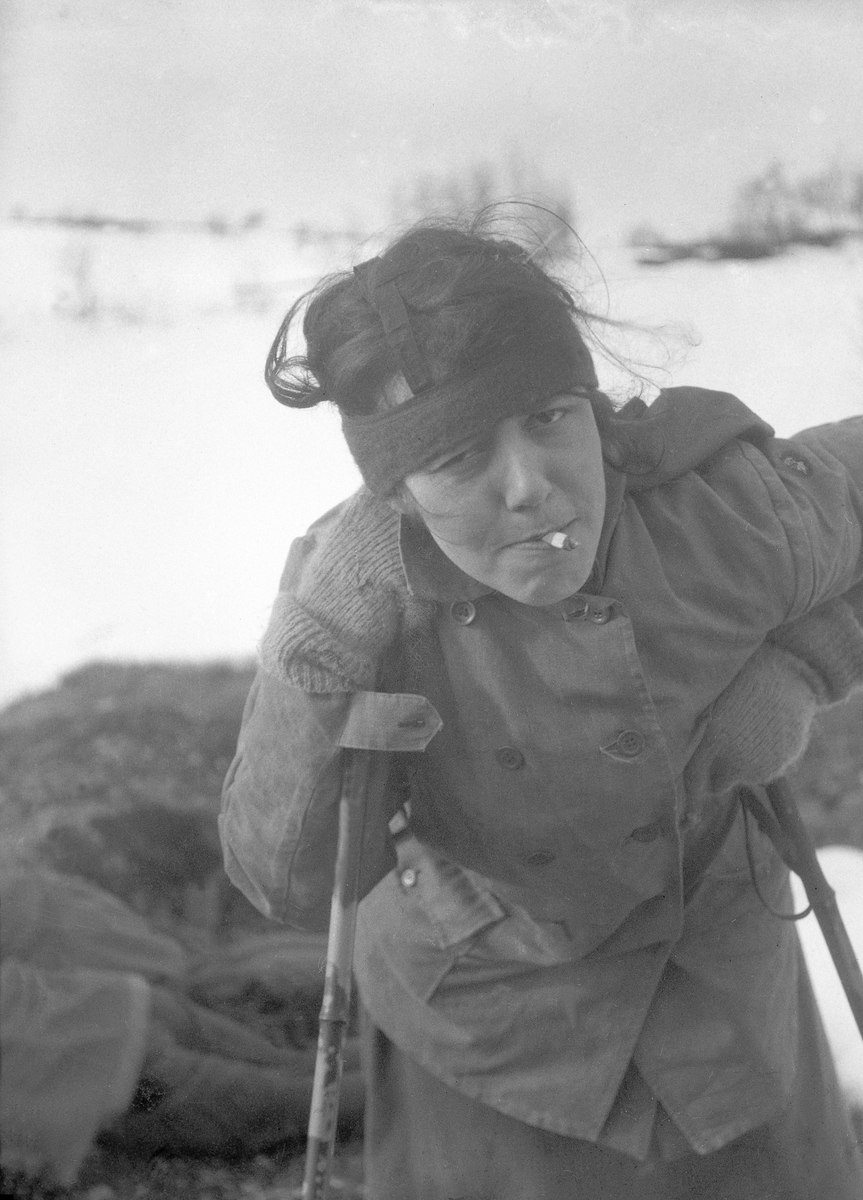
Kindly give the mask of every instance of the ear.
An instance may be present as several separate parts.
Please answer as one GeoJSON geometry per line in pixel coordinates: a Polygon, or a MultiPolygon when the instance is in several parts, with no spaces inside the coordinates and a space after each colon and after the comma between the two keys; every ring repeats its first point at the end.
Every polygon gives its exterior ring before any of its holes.
{"type": "Polygon", "coordinates": [[[405,499],[397,492],[392,493],[385,498],[385,502],[394,510],[401,515],[407,515],[408,509],[408,505],[405,499]]]}
{"type": "Polygon", "coordinates": [[[392,492],[385,498],[385,502],[400,515],[422,522],[422,515],[415,499],[405,483],[401,481],[392,492]]]}

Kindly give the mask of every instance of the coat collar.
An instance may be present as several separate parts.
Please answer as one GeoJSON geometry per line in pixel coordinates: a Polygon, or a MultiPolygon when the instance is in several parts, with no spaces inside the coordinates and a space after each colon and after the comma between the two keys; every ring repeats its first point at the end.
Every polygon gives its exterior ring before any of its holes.
{"type": "Polygon", "coordinates": [[[473,579],[457,567],[439,548],[425,527],[402,515],[399,530],[399,547],[402,564],[409,591],[418,598],[447,604],[460,600],[475,600],[492,592],[492,588],[473,579]]]}

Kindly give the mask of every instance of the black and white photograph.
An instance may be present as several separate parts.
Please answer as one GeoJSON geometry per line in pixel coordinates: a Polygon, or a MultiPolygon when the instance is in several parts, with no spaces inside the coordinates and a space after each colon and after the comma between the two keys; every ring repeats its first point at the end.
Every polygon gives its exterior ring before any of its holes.
{"type": "Polygon", "coordinates": [[[39,1200],[862,1200],[863,1168],[863,6],[843,0],[4,0],[0,23],[0,1195],[39,1200]]]}

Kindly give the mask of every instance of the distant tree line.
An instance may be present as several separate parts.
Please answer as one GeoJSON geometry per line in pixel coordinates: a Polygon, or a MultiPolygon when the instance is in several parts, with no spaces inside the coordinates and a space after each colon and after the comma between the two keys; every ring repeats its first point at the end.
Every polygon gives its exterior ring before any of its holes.
{"type": "Polygon", "coordinates": [[[735,199],[731,224],[734,231],[750,237],[771,241],[837,240],[846,236],[863,232],[863,169],[852,169],[835,164],[824,171],[796,180],[789,179],[781,162],[773,162],[764,171],[741,186],[735,199]]]}
{"type": "Polygon", "coordinates": [[[683,258],[757,258],[775,255],[794,245],[832,246],[850,238],[863,236],[863,169],[834,164],[823,171],[796,179],[790,178],[782,163],[774,161],[760,173],[744,182],[737,190],[726,229],[697,239],[683,240],[668,239],[650,227],[642,226],[632,232],[628,241],[644,264],[658,264],[683,258]]]}
{"type": "Polygon", "coordinates": [[[538,162],[516,146],[496,158],[479,160],[467,164],[420,172],[410,179],[397,184],[392,193],[392,216],[398,224],[410,224],[426,218],[468,219],[484,213],[505,236],[507,223],[517,224],[522,233],[528,231],[537,244],[536,260],[547,262],[563,256],[571,250],[575,241],[576,209],[572,188],[568,179],[549,177],[538,162]]]}
{"type": "Polygon", "coordinates": [[[123,217],[108,214],[90,213],[32,213],[20,206],[12,209],[9,218],[12,222],[45,225],[73,229],[100,231],[112,230],[135,234],[146,234],[169,231],[203,232],[220,237],[236,236],[257,231],[266,227],[277,233],[291,235],[298,246],[324,244],[362,238],[365,232],[359,229],[336,229],[313,225],[304,219],[289,227],[268,226],[266,214],[261,210],[252,211],[232,221],[220,213],[213,213],[202,219],[174,219],[123,217]]]}

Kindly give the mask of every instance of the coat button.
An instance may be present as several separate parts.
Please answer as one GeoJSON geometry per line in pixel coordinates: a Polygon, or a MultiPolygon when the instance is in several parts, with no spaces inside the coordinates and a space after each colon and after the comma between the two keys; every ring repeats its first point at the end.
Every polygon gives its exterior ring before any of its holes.
{"type": "Polygon", "coordinates": [[[810,475],[810,469],[805,460],[797,458],[791,455],[786,455],[782,460],[783,464],[801,474],[806,475],[810,475]]]}
{"type": "Polygon", "coordinates": [[[636,731],[628,730],[624,730],[618,736],[614,745],[617,752],[624,757],[635,757],[643,751],[645,744],[645,740],[642,734],[636,731]]]}
{"type": "Polygon", "coordinates": [[[643,844],[651,843],[657,839],[660,831],[658,823],[652,823],[633,829],[627,840],[643,844]]]}
{"type": "Polygon", "coordinates": [[[409,889],[416,885],[418,876],[416,870],[410,867],[404,869],[400,875],[400,881],[402,886],[409,889]]]}
{"type": "Polygon", "coordinates": [[[468,601],[455,601],[450,606],[450,614],[453,620],[460,624],[467,625],[473,622],[476,616],[476,610],[474,605],[468,601]]]}
{"type": "Polygon", "coordinates": [[[526,855],[523,860],[526,865],[534,867],[544,867],[549,865],[555,860],[556,855],[549,850],[539,850],[526,855]]]}
{"type": "Polygon", "coordinates": [[[517,748],[506,746],[498,749],[495,756],[499,764],[506,769],[511,770],[518,770],[524,766],[525,760],[524,756],[517,748]]]}
{"type": "Polygon", "coordinates": [[[609,609],[594,610],[590,614],[590,621],[595,624],[600,625],[607,623],[611,618],[611,613],[609,609]]]}

